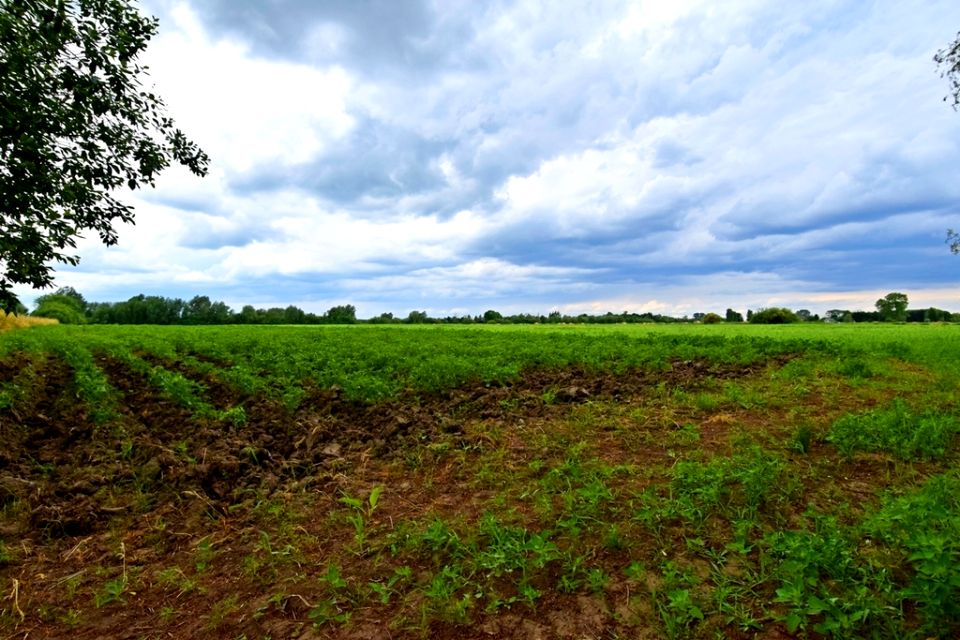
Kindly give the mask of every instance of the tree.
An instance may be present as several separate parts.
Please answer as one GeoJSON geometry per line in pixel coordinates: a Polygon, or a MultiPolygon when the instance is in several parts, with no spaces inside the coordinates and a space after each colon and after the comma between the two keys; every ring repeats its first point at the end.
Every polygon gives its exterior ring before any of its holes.
{"type": "Polygon", "coordinates": [[[504,318],[501,313],[493,309],[489,309],[483,313],[483,322],[496,322],[500,321],[504,318]]]}
{"type": "Polygon", "coordinates": [[[826,312],[825,316],[828,321],[835,322],[845,322],[844,318],[850,313],[848,310],[838,309],[831,309],[826,312]]]}
{"type": "Polygon", "coordinates": [[[421,311],[413,310],[408,315],[404,322],[408,324],[421,324],[426,323],[428,319],[428,315],[425,311],[421,311]]]}
{"type": "MultiPolygon", "coordinates": [[[[73,308],[82,315],[86,313],[87,303],[84,297],[72,287],[61,287],[52,293],[39,296],[35,301],[38,310],[46,305],[50,303],[65,304],[73,308]]],[[[37,315],[35,311],[34,315],[37,315]]]]}
{"type": "Polygon", "coordinates": [[[154,184],[156,175],[174,160],[198,175],[205,175],[210,158],[180,131],[166,113],[163,101],[143,85],[146,70],[137,60],[157,31],[157,19],[141,16],[130,0],[0,0],[0,305],[8,309],[17,301],[10,288],[19,283],[42,289],[53,284],[51,261],[77,265],[76,240],[85,231],[96,232],[107,246],[118,242],[114,222],[134,222],[133,207],[116,199],[112,193],[124,185],[131,189],[154,184]]]}
{"type": "Polygon", "coordinates": [[[367,321],[372,324],[391,324],[399,321],[394,318],[393,312],[383,312],[378,316],[372,317],[367,321]]]}
{"type": "Polygon", "coordinates": [[[878,300],[875,304],[878,312],[883,320],[888,321],[904,321],[906,318],[906,312],[908,304],[908,295],[898,292],[892,292],[878,300]]]}
{"type": "Polygon", "coordinates": [[[944,101],[952,101],[952,105],[955,110],[960,106],[960,33],[958,32],[956,40],[943,49],[939,50],[934,56],[934,60],[937,64],[940,71],[941,76],[947,79],[950,85],[950,92],[944,97],[944,101]]]}
{"type": "MultiPolygon", "coordinates": [[[[952,105],[955,111],[960,107],[960,31],[957,36],[953,43],[938,51],[934,56],[934,60],[937,64],[942,77],[948,80],[950,87],[950,91],[943,101],[952,101],[952,105]]],[[[960,232],[948,228],[946,241],[953,254],[960,254],[960,232]]]]}
{"type": "Polygon", "coordinates": [[[239,324],[256,324],[258,321],[258,315],[256,309],[251,305],[244,305],[239,314],[235,317],[235,321],[239,324]]]}
{"type": "Polygon", "coordinates": [[[306,319],[306,313],[301,309],[293,305],[290,305],[284,309],[284,324],[304,324],[306,319]]]}
{"type": "Polygon", "coordinates": [[[54,318],[64,324],[82,324],[86,322],[85,313],[86,303],[81,295],[71,288],[62,288],[53,293],[38,297],[36,301],[37,307],[31,315],[39,317],[54,318]]]}
{"type": "Polygon", "coordinates": [[[725,322],[743,322],[744,319],[742,314],[728,307],[725,314],[725,322]]]}
{"type": "Polygon", "coordinates": [[[354,306],[349,304],[331,307],[326,313],[326,322],[330,324],[352,324],[356,323],[356,310],[354,306]]]}
{"type": "Polygon", "coordinates": [[[792,311],[785,308],[774,307],[759,310],[759,311],[750,315],[749,322],[755,324],[782,324],[799,322],[800,318],[792,311]]]}
{"type": "MultiPolygon", "coordinates": [[[[64,296],[73,300],[77,307],[81,311],[85,311],[87,307],[87,303],[83,295],[81,294],[72,287],[66,286],[68,287],[61,287],[55,291],[52,295],[60,296],[64,296]]],[[[51,294],[38,297],[35,302],[38,305],[51,294]]]]}

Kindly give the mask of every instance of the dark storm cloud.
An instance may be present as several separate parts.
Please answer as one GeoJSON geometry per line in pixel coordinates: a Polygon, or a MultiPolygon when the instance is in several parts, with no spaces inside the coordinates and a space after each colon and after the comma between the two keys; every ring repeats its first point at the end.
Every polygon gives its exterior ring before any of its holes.
{"type": "Polygon", "coordinates": [[[338,205],[352,204],[363,198],[385,199],[417,194],[443,188],[444,179],[437,165],[438,159],[455,145],[452,141],[430,140],[410,130],[405,130],[368,118],[363,118],[358,121],[350,135],[334,144],[323,156],[311,162],[292,167],[267,167],[232,179],[231,185],[239,195],[267,191],[290,186],[309,191],[338,205]]]}
{"type": "MultiPolygon", "coordinates": [[[[231,33],[252,44],[256,51],[264,55],[320,64],[339,64],[364,73],[388,70],[421,73],[455,62],[454,47],[470,37],[468,25],[449,20],[442,23],[430,3],[422,0],[206,0],[195,5],[212,31],[231,33]]],[[[464,16],[476,8],[472,3],[458,3],[464,16]]]]}

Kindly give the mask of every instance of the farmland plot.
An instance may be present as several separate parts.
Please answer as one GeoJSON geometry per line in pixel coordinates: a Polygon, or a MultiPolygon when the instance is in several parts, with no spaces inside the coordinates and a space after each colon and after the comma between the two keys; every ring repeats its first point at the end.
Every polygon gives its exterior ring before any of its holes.
{"type": "Polygon", "coordinates": [[[861,327],[860,333],[813,326],[765,331],[755,327],[603,328],[208,328],[43,327],[0,336],[0,589],[0,632],[9,637],[139,638],[640,637],[955,637],[960,627],[960,477],[957,471],[957,342],[954,327],[861,327]]]}

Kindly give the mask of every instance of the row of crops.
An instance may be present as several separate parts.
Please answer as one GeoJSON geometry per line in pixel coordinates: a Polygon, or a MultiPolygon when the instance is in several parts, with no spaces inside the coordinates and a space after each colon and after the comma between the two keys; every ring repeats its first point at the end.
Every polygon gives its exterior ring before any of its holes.
{"type": "Polygon", "coordinates": [[[0,580],[10,597],[0,601],[0,630],[13,637],[148,637],[752,637],[758,634],[848,638],[953,637],[960,631],[960,480],[958,469],[960,346],[953,326],[816,327],[44,327],[0,335],[0,580]]]}

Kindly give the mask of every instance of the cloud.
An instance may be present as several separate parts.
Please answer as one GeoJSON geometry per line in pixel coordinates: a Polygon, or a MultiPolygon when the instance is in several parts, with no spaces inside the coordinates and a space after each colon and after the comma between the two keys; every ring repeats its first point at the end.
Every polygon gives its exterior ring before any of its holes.
{"type": "Polygon", "coordinates": [[[160,34],[148,50],[153,80],[180,126],[213,155],[213,171],[201,182],[180,169],[164,173],[156,191],[135,194],[139,225],[122,230],[118,248],[84,243],[81,268],[61,271],[63,283],[75,276],[105,295],[155,284],[241,300],[360,301],[368,308],[484,309],[494,304],[513,309],[626,303],[694,312],[700,304],[763,304],[782,299],[811,307],[829,293],[904,289],[942,291],[956,283],[957,263],[942,243],[946,227],[960,228],[960,118],[941,102],[947,86],[937,75],[930,56],[953,38],[960,22],[960,6],[946,0],[916,3],[821,0],[809,3],[608,1],[580,4],[274,0],[148,0],[148,8],[160,15],[160,34]]]}
{"type": "Polygon", "coordinates": [[[246,43],[227,37],[215,37],[205,31],[194,9],[186,3],[178,3],[168,14],[169,23],[147,51],[151,76],[178,122],[214,159],[214,167],[231,172],[244,173],[262,167],[295,165],[307,162],[350,131],[355,123],[347,110],[352,82],[348,73],[336,66],[320,68],[301,63],[280,61],[257,57],[246,43]]]}

